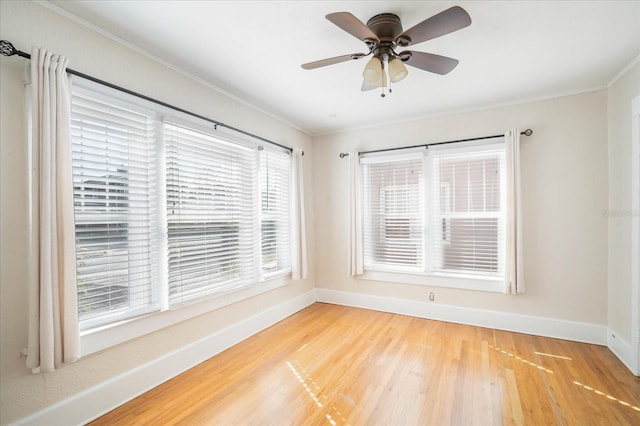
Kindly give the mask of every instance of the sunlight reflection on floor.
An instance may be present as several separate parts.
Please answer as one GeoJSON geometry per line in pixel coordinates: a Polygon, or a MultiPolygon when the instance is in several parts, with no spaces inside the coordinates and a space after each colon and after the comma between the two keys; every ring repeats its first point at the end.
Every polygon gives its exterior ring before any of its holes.
{"type": "Polygon", "coordinates": [[[595,389],[591,387],[574,380],[573,383],[577,385],[598,395],[603,396],[613,401],[615,401],[622,405],[630,408],[636,411],[640,412],[640,408],[624,401],[618,399],[604,392],[595,389]]]}
{"type": "Polygon", "coordinates": [[[488,346],[496,351],[513,358],[521,362],[537,368],[551,374],[554,374],[553,371],[546,368],[545,367],[522,358],[502,349],[490,345],[488,346]]]}
{"type": "Polygon", "coordinates": [[[533,352],[538,355],[556,358],[566,360],[572,361],[572,358],[567,357],[559,355],[550,354],[536,351],[537,352],[533,352]]]}
{"type": "MultiPolygon", "coordinates": [[[[299,361],[295,361],[297,368],[290,362],[286,360],[286,363],[293,374],[294,374],[305,390],[319,408],[323,408],[324,404],[320,400],[322,397],[326,403],[328,399],[326,396],[320,395],[320,388],[319,386],[308,373],[303,365],[299,361]],[[315,388],[317,394],[313,391],[311,387],[315,388]]],[[[335,406],[333,406],[330,412],[325,415],[328,422],[333,426],[337,426],[337,422],[330,414],[334,412],[341,419],[344,424],[348,426],[347,422],[343,415],[339,412],[335,406]]],[[[305,345],[297,351],[304,349],[305,345]]]]}
{"type": "MultiPolygon", "coordinates": [[[[311,397],[319,408],[323,408],[323,405],[312,390],[310,388],[302,377],[293,365],[288,361],[286,361],[287,364],[290,369],[297,378],[302,385],[305,390],[311,397]]],[[[317,384],[313,383],[316,387],[317,388],[318,388],[317,384]]]]}

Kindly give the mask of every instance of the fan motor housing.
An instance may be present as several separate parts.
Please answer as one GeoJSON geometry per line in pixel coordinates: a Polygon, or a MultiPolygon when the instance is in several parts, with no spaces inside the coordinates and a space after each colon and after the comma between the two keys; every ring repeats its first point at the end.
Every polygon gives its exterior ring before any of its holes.
{"type": "Polygon", "coordinates": [[[397,15],[389,13],[383,13],[374,16],[368,20],[366,26],[382,41],[391,41],[395,40],[397,36],[401,34],[403,30],[400,18],[397,15]]]}

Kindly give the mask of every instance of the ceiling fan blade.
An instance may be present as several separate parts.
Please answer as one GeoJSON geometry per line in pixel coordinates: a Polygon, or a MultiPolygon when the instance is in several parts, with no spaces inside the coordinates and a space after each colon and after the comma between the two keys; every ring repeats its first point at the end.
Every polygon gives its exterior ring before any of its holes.
{"type": "Polygon", "coordinates": [[[338,12],[326,15],[326,18],[340,28],[357,38],[363,41],[370,40],[374,41],[377,45],[379,41],[378,37],[363,23],[350,13],[346,12],[338,12]]]}
{"type": "Polygon", "coordinates": [[[427,19],[407,30],[397,37],[396,40],[401,46],[413,45],[445,35],[463,28],[471,24],[471,19],[468,13],[462,8],[458,6],[454,6],[427,19]],[[408,45],[406,39],[408,39],[408,45]]]}
{"type": "Polygon", "coordinates": [[[451,71],[458,65],[459,61],[455,59],[443,56],[423,52],[411,51],[405,51],[398,55],[402,58],[408,57],[408,59],[402,59],[406,64],[423,70],[443,75],[447,74],[451,71]]]}
{"type": "Polygon", "coordinates": [[[348,54],[316,61],[303,64],[301,67],[308,70],[322,67],[339,63],[351,60],[357,60],[367,55],[360,53],[355,53],[353,54],[348,54]]]}

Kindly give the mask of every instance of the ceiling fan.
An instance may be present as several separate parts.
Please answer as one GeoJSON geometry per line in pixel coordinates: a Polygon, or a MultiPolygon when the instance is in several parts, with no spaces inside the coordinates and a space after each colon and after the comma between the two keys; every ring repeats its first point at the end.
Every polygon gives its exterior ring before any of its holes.
{"type": "Polygon", "coordinates": [[[352,60],[357,60],[372,55],[363,72],[364,79],[361,90],[366,91],[382,87],[382,98],[389,81],[395,84],[407,76],[408,72],[404,64],[427,71],[443,75],[448,73],[456,67],[459,61],[448,57],[422,52],[407,50],[397,53],[396,48],[403,48],[439,37],[469,26],[472,19],[462,7],[454,6],[439,13],[404,31],[400,19],[397,15],[389,13],[378,14],[369,19],[366,25],[349,12],[339,12],[326,15],[327,19],[348,33],[363,41],[369,49],[368,53],[354,53],[320,60],[303,64],[301,68],[309,70],[352,60]]]}

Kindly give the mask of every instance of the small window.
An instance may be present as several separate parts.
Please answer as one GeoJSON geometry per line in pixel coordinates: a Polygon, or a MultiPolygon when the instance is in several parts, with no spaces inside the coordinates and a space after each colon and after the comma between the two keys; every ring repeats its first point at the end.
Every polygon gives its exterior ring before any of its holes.
{"type": "Polygon", "coordinates": [[[111,102],[75,89],[72,102],[71,131],[73,170],[77,276],[79,318],[81,322],[91,322],[103,317],[122,318],[152,309],[156,306],[152,286],[151,223],[149,217],[150,201],[152,196],[153,166],[152,162],[154,135],[151,116],[136,111],[116,102],[111,102]]]}
{"type": "Polygon", "coordinates": [[[393,267],[410,268],[421,267],[422,261],[423,224],[422,211],[422,166],[419,157],[410,160],[376,163],[363,162],[364,186],[364,227],[365,267],[393,267]]]}
{"type": "Polygon", "coordinates": [[[431,213],[435,227],[439,227],[441,231],[432,233],[431,245],[432,249],[432,271],[459,272],[498,276],[503,274],[503,267],[504,209],[503,197],[504,185],[504,150],[454,153],[439,152],[432,155],[431,160],[433,174],[432,186],[439,202],[433,203],[431,213]]]}
{"type": "Polygon", "coordinates": [[[290,192],[289,181],[290,183],[291,163],[290,156],[284,153],[262,150],[260,156],[261,219],[261,245],[262,269],[265,274],[273,274],[290,272],[290,220],[289,216],[290,200],[289,196],[290,192]]]}

